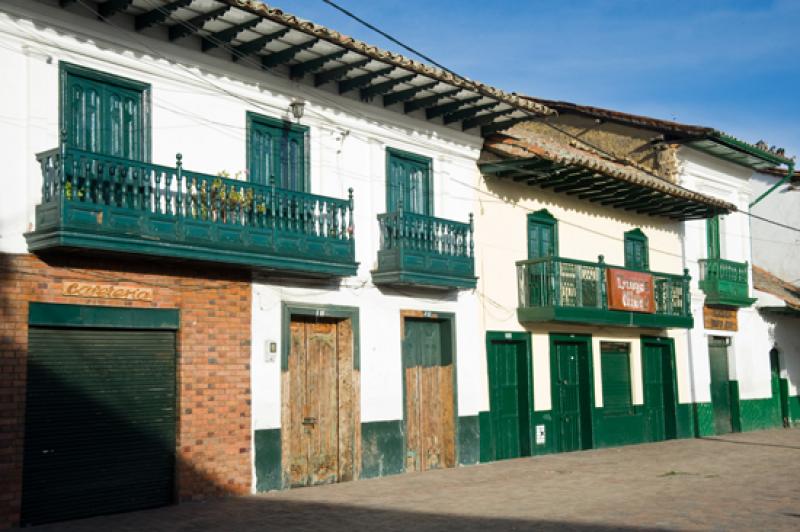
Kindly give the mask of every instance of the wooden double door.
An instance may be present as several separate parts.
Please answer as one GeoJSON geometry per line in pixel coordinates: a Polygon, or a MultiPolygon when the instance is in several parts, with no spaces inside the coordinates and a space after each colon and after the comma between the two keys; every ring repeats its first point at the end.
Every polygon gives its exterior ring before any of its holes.
{"type": "Polygon", "coordinates": [[[403,346],[402,350],[405,394],[406,456],[406,471],[418,471],[454,467],[456,462],[455,449],[454,376],[452,350],[452,338],[450,322],[446,320],[405,318],[403,322],[404,327],[403,346]]]}
{"type": "Polygon", "coordinates": [[[359,376],[353,365],[353,334],[351,320],[293,317],[290,323],[290,349],[286,366],[282,373],[282,448],[284,485],[291,487],[306,486],[352,480],[357,472],[359,430],[359,376]]]}

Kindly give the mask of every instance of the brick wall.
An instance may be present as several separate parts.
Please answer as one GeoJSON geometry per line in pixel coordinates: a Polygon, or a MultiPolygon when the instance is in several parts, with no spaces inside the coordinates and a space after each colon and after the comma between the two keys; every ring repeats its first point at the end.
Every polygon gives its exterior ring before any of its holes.
{"type": "Polygon", "coordinates": [[[240,274],[217,272],[205,267],[174,267],[130,261],[91,260],[74,257],[49,258],[46,263],[33,255],[0,255],[0,447],[0,529],[19,522],[24,428],[28,302],[40,302],[148,308],[176,308],[180,310],[180,329],[178,333],[178,376],[177,493],[180,500],[249,493],[251,480],[250,343],[251,292],[249,280],[240,274]],[[62,287],[65,280],[149,287],[153,289],[153,301],[137,302],[109,299],[62,296],[62,287]]]}

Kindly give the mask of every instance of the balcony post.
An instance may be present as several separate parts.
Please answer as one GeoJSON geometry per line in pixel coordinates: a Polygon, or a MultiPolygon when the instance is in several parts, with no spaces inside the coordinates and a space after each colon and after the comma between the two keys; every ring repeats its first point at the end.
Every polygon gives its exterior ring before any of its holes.
{"type": "Polygon", "coordinates": [[[682,285],[682,306],[683,316],[690,316],[691,312],[690,311],[691,300],[690,293],[690,277],[688,268],[684,268],[683,274],[682,285]]]}
{"type": "Polygon", "coordinates": [[[348,191],[348,207],[349,205],[348,219],[346,231],[350,240],[354,240],[354,207],[353,188],[349,186],[348,191]]]}
{"type": "Polygon", "coordinates": [[[468,257],[474,257],[474,216],[471,211],[469,214],[469,238],[468,257]]]}
{"type": "Polygon", "coordinates": [[[269,180],[270,190],[270,215],[272,220],[272,224],[273,230],[276,226],[276,220],[277,216],[276,209],[276,190],[275,177],[271,175],[269,180]]]}
{"type": "Polygon", "coordinates": [[[608,306],[607,297],[607,288],[606,269],[606,265],[604,261],[604,255],[600,254],[598,257],[599,278],[600,298],[600,304],[602,309],[607,310],[608,306]]]}
{"type": "Polygon", "coordinates": [[[398,217],[398,222],[399,232],[398,241],[395,243],[402,249],[404,246],[406,238],[406,233],[404,221],[403,216],[403,200],[401,197],[398,202],[398,210],[399,208],[398,217]]]}
{"type": "MultiPolygon", "coordinates": [[[[60,141],[59,152],[56,160],[54,166],[56,182],[54,184],[55,192],[53,193],[59,195],[63,193],[65,187],[66,177],[66,165],[67,142],[68,136],[66,128],[62,128],[60,134],[60,141]]],[[[77,194],[77,189],[72,193],[77,194]]]]}
{"type": "Polygon", "coordinates": [[[177,152],[176,157],[176,172],[177,182],[176,205],[176,215],[181,218],[182,215],[182,203],[183,199],[182,188],[182,154],[177,152]]]}

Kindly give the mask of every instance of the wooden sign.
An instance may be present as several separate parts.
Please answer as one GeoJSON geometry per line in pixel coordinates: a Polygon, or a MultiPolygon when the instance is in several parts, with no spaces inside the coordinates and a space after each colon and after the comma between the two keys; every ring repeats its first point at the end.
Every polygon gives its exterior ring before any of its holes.
{"type": "Polygon", "coordinates": [[[613,268],[608,268],[607,274],[608,309],[649,313],[655,313],[654,291],[652,275],[645,273],[613,268]]]}
{"type": "Polygon", "coordinates": [[[738,331],[738,313],[736,309],[704,306],[703,314],[704,318],[704,327],[707,329],[730,331],[738,331]]]}
{"type": "Polygon", "coordinates": [[[134,286],[124,286],[108,284],[101,284],[67,281],[63,282],[62,294],[66,296],[93,298],[100,298],[119,299],[137,301],[153,301],[153,289],[134,286]]]}

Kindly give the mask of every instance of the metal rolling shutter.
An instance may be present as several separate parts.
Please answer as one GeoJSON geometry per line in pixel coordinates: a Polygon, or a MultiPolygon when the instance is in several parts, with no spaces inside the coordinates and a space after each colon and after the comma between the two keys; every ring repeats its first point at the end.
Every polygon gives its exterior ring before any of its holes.
{"type": "Polygon", "coordinates": [[[174,482],[176,411],[175,331],[30,327],[23,478],[22,524],[34,524],[132,510],[168,504],[173,500],[174,482]]]}

